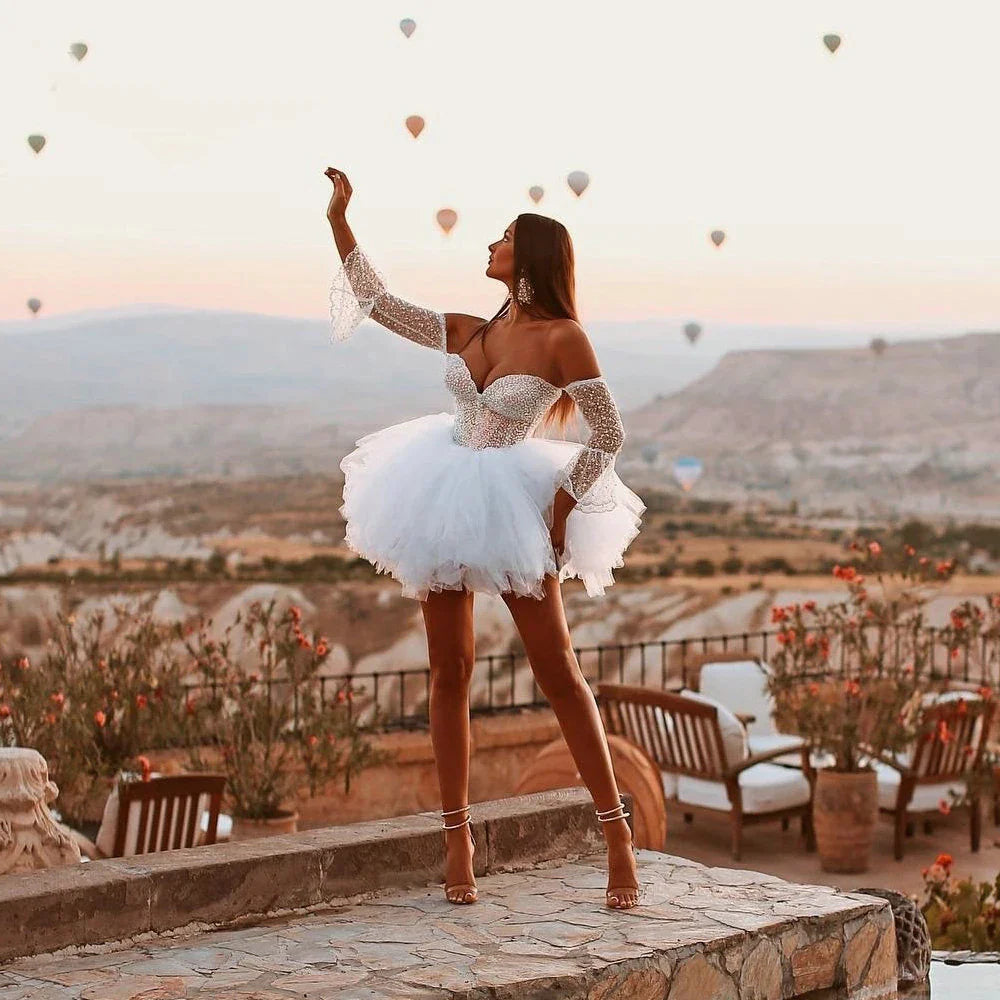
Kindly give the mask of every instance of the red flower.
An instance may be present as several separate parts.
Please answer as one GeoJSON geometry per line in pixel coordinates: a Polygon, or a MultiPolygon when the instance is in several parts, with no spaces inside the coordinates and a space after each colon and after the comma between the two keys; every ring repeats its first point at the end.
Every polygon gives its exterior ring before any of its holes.
{"type": "Polygon", "coordinates": [[[968,709],[967,704],[964,699],[959,699],[957,707],[957,714],[961,717],[967,716],[968,709]]]}
{"type": "Polygon", "coordinates": [[[946,800],[943,799],[939,801],[938,808],[940,812],[944,815],[949,815],[951,811],[951,807],[950,803],[946,800]]]}
{"type": "Polygon", "coordinates": [[[307,738],[307,742],[310,747],[313,747],[317,745],[319,741],[319,737],[314,734],[310,734],[307,738]]]}
{"type": "Polygon", "coordinates": [[[771,610],[771,623],[780,623],[786,620],[787,616],[787,613],[783,607],[775,606],[771,610]]]}
{"type": "Polygon", "coordinates": [[[935,863],[946,869],[950,868],[953,863],[953,858],[950,854],[942,853],[936,858],[935,863]]]}
{"type": "Polygon", "coordinates": [[[919,563],[922,567],[923,566],[927,565],[929,561],[928,557],[924,556],[919,558],[919,563]]]}
{"type": "Polygon", "coordinates": [[[345,701],[346,696],[344,690],[337,691],[336,700],[341,703],[345,701]]]}
{"type": "Polygon", "coordinates": [[[881,554],[882,550],[880,545],[877,541],[873,541],[868,544],[868,550],[873,556],[877,556],[881,554]]]}
{"type": "Polygon", "coordinates": [[[57,721],[57,717],[53,713],[49,712],[50,713],[46,713],[45,718],[46,723],[50,725],[54,725],[57,721]]]}
{"type": "Polygon", "coordinates": [[[185,705],[186,714],[191,715],[195,714],[196,708],[196,702],[194,698],[187,698],[185,705]]]}
{"type": "Polygon", "coordinates": [[[101,710],[97,710],[94,714],[94,720],[98,727],[103,728],[106,722],[106,717],[105,713],[101,710]]]}
{"type": "Polygon", "coordinates": [[[814,682],[809,684],[807,689],[810,695],[814,697],[819,694],[819,685],[814,682]]]}
{"type": "Polygon", "coordinates": [[[989,700],[993,697],[993,692],[991,688],[987,686],[981,686],[977,692],[981,698],[985,700],[989,700]]]}
{"type": "Polygon", "coordinates": [[[56,692],[50,695],[50,699],[55,705],[62,706],[65,701],[65,696],[63,692],[56,692]]]}
{"type": "Polygon", "coordinates": [[[140,755],[137,759],[141,769],[141,776],[143,781],[149,781],[151,777],[151,763],[148,757],[144,755],[140,755]]]}
{"type": "Polygon", "coordinates": [[[0,719],[10,717],[11,713],[10,705],[6,704],[0,704],[0,719]]]}
{"type": "Polygon", "coordinates": [[[30,662],[28,657],[24,656],[18,660],[17,665],[21,670],[27,670],[30,666],[30,662]]]}
{"type": "Polygon", "coordinates": [[[315,651],[317,656],[322,657],[326,655],[329,651],[329,647],[326,642],[321,639],[317,645],[315,651]]]}
{"type": "Polygon", "coordinates": [[[288,613],[293,622],[297,624],[301,622],[302,616],[301,609],[297,606],[293,605],[289,607],[288,613]]]}
{"type": "Polygon", "coordinates": [[[860,693],[860,686],[858,682],[854,680],[849,680],[845,682],[845,693],[852,696],[858,696],[860,693]]]}
{"type": "Polygon", "coordinates": [[[136,696],[136,704],[139,709],[143,709],[147,707],[148,703],[148,697],[144,694],[141,693],[136,696]]]}
{"type": "Polygon", "coordinates": [[[103,658],[98,660],[98,668],[103,671],[107,669],[108,665],[107,660],[103,658]]]}
{"type": "Polygon", "coordinates": [[[805,610],[810,612],[815,611],[817,605],[814,600],[808,600],[802,605],[805,610]]]}
{"type": "Polygon", "coordinates": [[[905,552],[907,556],[911,557],[915,555],[915,551],[914,547],[910,545],[905,545],[905,552]]]}

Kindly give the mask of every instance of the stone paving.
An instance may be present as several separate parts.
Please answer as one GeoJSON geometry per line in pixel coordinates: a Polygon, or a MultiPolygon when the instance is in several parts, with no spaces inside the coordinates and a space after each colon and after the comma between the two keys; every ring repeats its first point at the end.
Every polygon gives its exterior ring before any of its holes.
{"type": "Polygon", "coordinates": [[[527,870],[479,877],[480,901],[463,907],[446,902],[441,885],[389,892],[360,902],[274,918],[260,925],[198,932],[186,936],[144,935],[142,939],[17,959],[0,967],[0,1000],[171,1000],[183,998],[246,1000],[421,998],[584,998],[588,1000],[776,1000],[833,988],[833,995],[869,1000],[895,996],[896,957],[891,912],[883,901],[830,888],[798,885],[759,873],[704,866],[659,852],[637,851],[644,897],[637,908],[621,913],[604,907],[605,854],[545,862],[527,870]]]}

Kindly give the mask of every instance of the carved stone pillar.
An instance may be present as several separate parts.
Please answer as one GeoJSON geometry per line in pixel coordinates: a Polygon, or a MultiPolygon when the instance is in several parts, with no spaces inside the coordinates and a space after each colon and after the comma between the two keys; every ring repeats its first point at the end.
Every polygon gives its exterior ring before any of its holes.
{"type": "Polygon", "coordinates": [[[59,788],[49,779],[47,761],[33,748],[0,748],[0,875],[81,862],[79,844],[52,816],[47,806],[57,798],[59,788]]]}

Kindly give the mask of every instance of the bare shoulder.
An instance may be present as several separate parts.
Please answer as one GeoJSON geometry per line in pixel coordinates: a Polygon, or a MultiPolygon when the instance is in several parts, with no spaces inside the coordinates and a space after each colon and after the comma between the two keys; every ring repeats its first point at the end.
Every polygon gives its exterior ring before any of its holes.
{"type": "Polygon", "coordinates": [[[564,386],[576,380],[596,377],[601,374],[599,363],[593,346],[587,334],[577,321],[570,319],[560,319],[552,322],[549,332],[549,343],[560,378],[560,384],[564,386]]]}
{"type": "Polygon", "coordinates": [[[477,329],[487,322],[484,318],[462,313],[444,312],[446,322],[447,338],[447,352],[452,353],[458,353],[463,349],[477,329]]]}

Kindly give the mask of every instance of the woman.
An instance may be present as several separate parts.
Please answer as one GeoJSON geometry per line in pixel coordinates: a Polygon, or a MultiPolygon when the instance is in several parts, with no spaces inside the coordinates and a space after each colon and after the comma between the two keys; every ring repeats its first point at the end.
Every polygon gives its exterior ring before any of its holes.
{"type": "Polygon", "coordinates": [[[638,529],[645,505],[617,476],[613,463],[624,439],[620,417],[589,340],[576,320],[572,243],[563,225],[550,218],[523,213],[491,247],[487,275],[503,282],[510,290],[504,305],[490,321],[459,313],[438,313],[393,296],[353,236],[345,215],[353,189],[342,170],[326,169],[334,187],[327,211],[341,263],[330,294],[333,339],[344,340],[369,316],[400,336],[443,353],[445,382],[456,401],[455,413],[430,414],[365,435],[342,461],[347,545],[403,584],[403,595],[420,600],[426,630],[430,671],[430,727],[439,780],[447,845],[445,895],[453,903],[477,900],[468,799],[469,755],[469,693],[474,660],[473,603],[475,591],[500,595],[510,609],[539,688],[551,704],[581,776],[593,796],[608,848],[607,907],[628,908],[638,903],[639,891],[630,830],[618,791],[600,713],[572,649],[558,584],[567,577],[580,577],[590,597],[603,594],[638,529]],[[533,436],[543,420],[565,424],[576,404],[591,430],[585,445],[533,436]]]}

